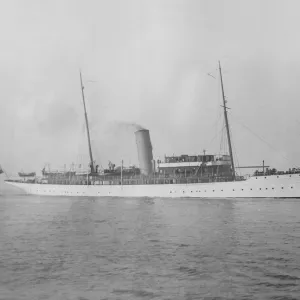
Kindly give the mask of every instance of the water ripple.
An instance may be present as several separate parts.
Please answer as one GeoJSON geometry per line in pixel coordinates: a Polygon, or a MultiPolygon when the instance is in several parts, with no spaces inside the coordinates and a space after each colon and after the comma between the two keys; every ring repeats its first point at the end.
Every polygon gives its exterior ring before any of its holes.
{"type": "Polygon", "coordinates": [[[151,199],[147,198],[135,199],[109,198],[99,199],[17,196],[0,197],[0,299],[75,299],[79,300],[96,299],[238,299],[300,299],[300,201],[296,199],[292,200],[249,200],[151,199]]]}

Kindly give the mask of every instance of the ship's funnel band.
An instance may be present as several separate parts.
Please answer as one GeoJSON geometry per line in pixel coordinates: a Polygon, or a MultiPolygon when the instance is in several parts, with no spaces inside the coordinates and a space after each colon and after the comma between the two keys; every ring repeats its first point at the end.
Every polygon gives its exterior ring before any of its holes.
{"type": "Polygon", "coordinates": [[[152,159],[153,161],[152,147],[152,143],[151,145],[149,130],[143,129],[142,129],[135,132],[136,141],[138,154],[139,163],[140,171],[141,169],[141,174],[148,176],[152,174],[153,172],[152,159]]]}

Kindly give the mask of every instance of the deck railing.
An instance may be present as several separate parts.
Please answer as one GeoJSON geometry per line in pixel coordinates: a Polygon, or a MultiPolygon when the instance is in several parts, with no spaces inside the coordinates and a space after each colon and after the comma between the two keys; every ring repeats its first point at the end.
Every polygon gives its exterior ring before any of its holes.
{"type": "Polygon", "coordinates": [[[125,177],[121,178],[116,176],[90,176],[87,180],[87,177],[80,177],[76,176],[70,177],[62,177],[40,178],[37,177],[36,179],[26,181],[22,180],[12,180],[15,182],[24,182],[31,183],[48,184],[71,185],[144,185],[167,184],[185,184],[200,183],[221,182],[232,181],[232,176],[217,176],[207,175],[199,177],[195,176],[185,176],[168,175],[156,174],[155,176],[147,177],[141,176],[143,175],[125,177]]]}

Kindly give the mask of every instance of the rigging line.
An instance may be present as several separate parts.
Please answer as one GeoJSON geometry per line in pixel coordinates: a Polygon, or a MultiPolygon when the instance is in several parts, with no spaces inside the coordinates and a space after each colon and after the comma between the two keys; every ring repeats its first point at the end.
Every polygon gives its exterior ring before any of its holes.
{"type": "MultiPolygon", "coordinates": [[[[221,135],[219,147],[219,151],[218,155],[222,154],[221,153],[221,149],[222,139],[223,133],[222,131],[221,135]]],[[[223,132],[223,127],[222,130],[223,132]]]]}
{"type": "Polygon", "coordinates": [[[209,143],[208,145],[210,146],[211,144],[216,138],[220,133],[221,132],[224,130],[224,125],[221,130],[218,132],[217,133],[209,143]]]}
{"type": "Polygon", "coordinates": [[[218,127],[218,123],[219,123],[221,119],[222,112],[220,109],[219,114],[218,116],[217,114],[217,119],[213,125],[212,127],[214,128],[215,126],[216,130],[216,134],[218,134],[217,127],[218,127]]]}
{"type": "Polygon", "coordinates": [[[227,136],[226,122],[224,117],[223,116],[223,121],[224,127],[222,139],[222,147],[221,151],[222,150],[224,154],[229,154],[229,148],[227,136]]]}
{"type": "MultiPolygon", "coordinates": [[[[236,157],[236,161],[239,168],[240,166],[238,156],[238,151],[237,153],[234,141],[232,144],[233,144],[234,156],[236,157]]],[[[232,137],[232,132],[230,129],[230,133],[232,137]]]]}
{"type": "Polygon", "coordinates": [[[235,121],[245,128],[246,129],[255,136],[270,147],[272,149],[280,154],[283,158],[289,162],[293,163],[288,159],[288,158],[281,153],[281,151],[280,151],[274,147],[269,143],[261,137],[255,133],[248,127],[242,123],[240,122],[231,114],[231,115],[235,121]]]}
{"type": "MultiPolygon", "coordinates": [[[[216,80],[216,82],[215,80],[217,86],[216,90],[218,90],[217,97],[216,97],[217,99],[216,103],[217,107],[216,111],[218,112],[218,108],[221,102],[220,99],[220,86],[217,79],[218,76],[218,71],[217,74],[217,75],[212,75],[211,73],[207,73],[205,74],[211,77],[216,80]]],[[[216,134],[218,134],[217,129],[217,125],[220,119],[220,114],[221,116],[222,111],[220,111],[219,116],[217,112],[216,117],[217,118],[213,126],[213,129],[215,125],[216,127],[216,134]]],[[[217,70],[217,69],[215,70],[216,72],[217,70]]]]}
{"type": "MultiPolygon", "coordinates": [[[[217,107],[219,108],[218,111],[219,111],[217,123],[218,122],[222,123],[220,122],[224,123],[222,124],[220,144],[219,150],[219,154],[220,156],[224,147],[224,134],[226,127],[225,121],[223,117],[222,119],[223,111],[224,110],[220,109],[220,105],[222,104],[221,93],[221,88],[219,82],[216,82],[217,86],[216,88],[217,92],[217,107]]],[[[217,76],[219,75],[217,71],[217,76]]]]}
{"type": "Polygon", "coordinates": [[[222,152],[222,149],[223,151],[225,147],[224,146],[225,142],[224,144],[224,134],[225,128],[226,124],[225,126],[225,121],[223,118],[223,124],[221,138],[219,152],[220,156],[222,152]]]}
{"type": "Polygon", "coordinates": [[[227,137],[226,124],[224,116],[223,117],[223,121],[224,127],[222,139],[222,150],[223,152],[228,154],[229,152],[228,148],[227,137]]]}
{"type": "Polygon", "coordinates": [[[218,80],[216,80],[216,89],[217,93],[216,98],[217,98],[216,105],[216,111],[218,112],[217,115],[217,124],[222,120],[221,115],[222,117],[223,111],[224,110],[220,109],[220,105],[222,105],[221,86],[220,88],[219,80],[220,80],[218,72],[215,74],[217,74],[216,77],[218,77],[218,80]]]}

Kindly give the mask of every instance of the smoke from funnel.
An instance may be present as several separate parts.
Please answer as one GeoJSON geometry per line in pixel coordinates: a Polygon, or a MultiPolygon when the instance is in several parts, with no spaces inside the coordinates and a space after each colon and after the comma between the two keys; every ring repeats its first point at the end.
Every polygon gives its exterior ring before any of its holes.
{"type": "Polygon", "coordinates": [[[145,129],[141,129],[135,132],[136,140],[138,155],[139,165],[141,172],[141,174],[148,176],[152,174],[153,172],[152,159],[153,161],[152,145],[150,139],[150,137],[149,130],[145,129]]]}
{"type": "Polygon", "coordinates": [[[117,123],[115,124],[119,127],[130,130],[137,131],[141,130],[145,130],[146,129],[142,126],[136,123],[127,122],[120,121],[116,122],[117,123]]]}

